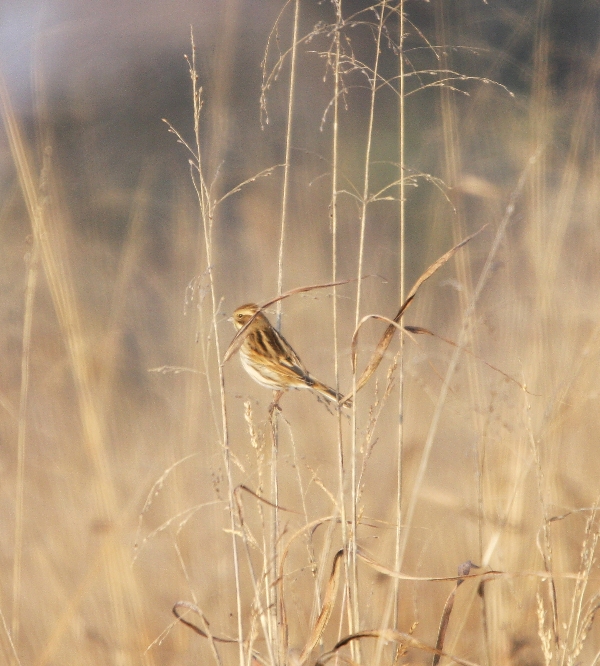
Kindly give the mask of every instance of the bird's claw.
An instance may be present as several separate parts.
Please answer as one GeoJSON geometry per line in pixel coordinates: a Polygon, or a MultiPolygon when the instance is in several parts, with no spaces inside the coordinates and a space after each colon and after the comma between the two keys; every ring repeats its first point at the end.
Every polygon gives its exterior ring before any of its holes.
{"type": "Polygon", "coordinates": [[[270,404],[268,412],[270,417],[272,418],[275,410],[281,412],[282,410],[279,404],[279,400],[280,400],[283,394],[283,390],[274,390],[274,398],[272,403],[270,404]]]}
{"type": "Polygon", "coordinates": [[[268,410],[270,417],[272,417],[275,411],[282,412],[282,409],[278,402],[279,401],[273,401],[269,406],[268,410]]]}

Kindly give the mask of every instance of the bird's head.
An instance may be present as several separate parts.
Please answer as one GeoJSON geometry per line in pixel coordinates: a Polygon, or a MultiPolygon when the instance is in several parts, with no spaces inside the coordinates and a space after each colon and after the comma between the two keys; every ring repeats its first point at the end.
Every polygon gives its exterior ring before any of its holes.
{"type": "MultiPolygon", "coordinates": [[[[259,307],[255,303],[250,303],[241,306],[236,309],[233,314],[231,318],[236,329],[239,330],[259,311],[259,307]]],[[[259,313],[259,317],[261,316],[259,313]]]]}

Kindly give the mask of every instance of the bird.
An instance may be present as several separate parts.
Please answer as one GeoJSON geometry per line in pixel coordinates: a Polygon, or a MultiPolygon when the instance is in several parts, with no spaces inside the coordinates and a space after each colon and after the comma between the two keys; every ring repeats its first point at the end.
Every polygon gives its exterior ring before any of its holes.
{"type": "Polygon", "coordinates": [[[242,365],[251,378],[261,385],[275,391],[275,397],[270,409],[279,408],[278,402],[284,392],[290,389],[310,389],[328,400],[339,404],[343,397],[339,392],[312,377],[292,347],[286,340],[273,326],[256,303],[248,303],[237,308],[230,319],[238,331],[248,324],[239,350],[242,365]]]}

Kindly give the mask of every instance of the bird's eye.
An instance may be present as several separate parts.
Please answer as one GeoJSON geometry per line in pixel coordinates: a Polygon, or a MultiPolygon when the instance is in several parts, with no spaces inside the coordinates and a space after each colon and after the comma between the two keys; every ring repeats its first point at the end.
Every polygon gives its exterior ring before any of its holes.
{"type": "Polygon", "coordinates": [[[240,319],[244,316],[243,315],[242,313],[238,313],[237,316],[238,319],[240,319]]]}

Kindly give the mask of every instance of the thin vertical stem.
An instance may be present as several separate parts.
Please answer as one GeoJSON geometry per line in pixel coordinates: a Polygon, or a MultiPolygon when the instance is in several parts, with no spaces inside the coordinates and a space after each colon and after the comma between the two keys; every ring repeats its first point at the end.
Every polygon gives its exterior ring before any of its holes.
{"type": "MultiPolygon", "coordinates": [[[[279,593],[280,587],[277,582],[279,567],[279,555],[278,551],[279,539],[279,516],[278,469],[278,421],[277,417],[278,409],[273,409],[270,420],[272,440],[271,455],[271,501],[273,505],[273,519],[271,527],[271,579],[268,586],[272,589],[272,602],[270,606],[271,630],[272,639],[275,643],[273,653],[277,655],[277,664],[283,664],[283,654],[284,649],[281,632],[281,623],[282,619],[281,610],[281,601],[279,593]]],[[[276,394],[274,390],[274,401],[276,394]]]]}
{"type": "MultiPolygon", "coordinates": [[[[342,25],[342,0],[335,0],[336,20],[334,70],[333,142],[332,149],[332,188],[331,211],[332,237],[332,282],[337,282],[337,242],[338,224],[337,210],[338,188],[338,158],[339,124],[339,99],[341,91],[340,68],[340,32],[342,25]]],[[[345,559],[346,574],[345,585],[349,585],[348,533],[344,490],[345,486],[345,473],[342,428],[342,413],[338,410],[337,417],[339,505],[341,524],[341,537],[345,552],[345,559]]],[[[333,327],[334,349],[334,370],[336,390],[339,390],[338,329],[337,288],[333,286],[333,327]]],[[[349,606],[349,628],[352,632],[352,620],[349,606]]],[[[346,589],[346,595],[349,596],[349,589],[346,589]]]]}
{"type": "MultiPolygon", "coordinates": [[[[342,18],[341,9],[341,0],[335,1],[336,12],[335,50],[334,69],[334,97],[333,120],[332,157],[332,179],[331,212],[332,252],[332,283],[337,282],[337,236],[338,156],[339,114],[340,74],[339,70],[340,52],[340,31],[342,18]]],[[[337,301],[337,287],[333,286],[333,311],[334,373],[336,390],[339,390],[338,338],[337,301]]],[[[343,451],[340,451],[340,489],[343,499],[343,451]]]]}
{"type": "MultiPolygon", "coordinates": [[[[292,128],[295,84],[299,17],[300,0],[295,0],[293,31],[291,53],[290,84],[289,90],[287,120],[286,142],[281,215],[280,238],[278,257],[278,279],[277,292],[279,296],[283,293],[283,260],[288,198],[291,151],[292,128]]],[[[281,301],[277,301],[277,329],[281,329],[281,301]]]]}
{"type": "MultiPolygon", "coordinates": [[[[405,183],[404,176],[405,154],[405,99],[404,58],[403,44],[404,40],[404,0],[400,0],[399,7],[399,153],[400,175],[399,173],[400,193],[399,222],[400,226],[399,271],[399,302],[403,304],[405,296],[405,183]]],[[[400,352],[398,370],[399,384],[398,444],[397,449],[397,482],[396,517],[395,570],[400,571],[400,549],[402,514],[402,471],[404,431],[404,338],[402,330],[399,334],[400,352]]],[[[400,580],[396,577],[394,587],[393,627],[398,629],[399,584],[400,580]]]]}
{"type": "MultiPolygon", "coordinates": [[[[211,327],[213,331],[216,357],[218,369],[221,403],[222,431],[222,449],[228,484],[228,499],[232,540],[233,561],[236,592],[237,628],[238,636],[239,660],[240,666],[245,666],[240,582],[239,559],[237,541],[237,528],[235,516],[235,503],[233,477],[231,467],[231,458],[225,397],[225,388],[223,367],[220,363],[221,356],[219,335],[217,325],[218,304],[216,296],[213,271],[209,269],[208,273],[211,297],[212,315],[211,327]]],[[[202,172],[202,158],[200,124],[201,100],[201,91],[198,87],[198,80],[195,57],[195,44],[192,32],[191,36],[192,52],[191,74],[193,87],[194,121],[194,126],[199,183],[197,188],[201,212],[207,267],[213,267],[212,248],[212,228],[214,211],[212,207],[211,196],[202,172]]]]}
{"type": "MultiPolygon", "coordinates": [[[[44,150],[41,176],[38,188],[40,196],[36,198],[37,215],[32,217],[33,244],[30,255],[25,296],[25,306],[23,326],[21,368],[21,378],[17,441],[17,466],[15,516],[15,537],[13,571],[12,639],[18,645],[20,626],[20,610],[23,543],[25,464],[27,436],[27,412],[29,388],[31,344],[35,295],[39,271],[40,253],[40,227],[38,220],[43,215],[46,202],[47,180],[51,150],[44,150]]],[[[44,108],[38,98],[39,118],[45,118],[44,108]]],[[[34,67],[34,80],[39,93],[38,68],[34,67]]],[[[43,135],[43,127],[37,129],[43,135]]]]}
{"type": "MultiPolygon", "coordinates": [[[[399,234],[400,238],[399,247],[399,302],[404,302],[405,284],[405,223],[404,138],[404,114],[405,90],[403,40],[404,34],[404,0],[399,0],[398,9],[399,17],[399,115],[398,119],[399,137],[398,151],[399,155],[399,234]]],[[[396,526],[395,537],[395,570],[399,572],[401,564],[401,535],[402,513],[401,509],[402,491],[402,481],[403,439],[404,435],[403,422],[403,404],[404,371],[403,360],[404,338],[401,330],[399,336],[400,348],[398,362],[399,393],[398,400],[398,420],[396,473],[397,479],[395,517],[396,526]]],[[[400,579],[396,577],[393,581],[392,594],[387,597],[386,605],[381,618],[380,626],[382,630],[388,628],[391,616],[392,627],[398,628],[399,589],[400,579]]],[[[379,666],[381,663],[385,641],[378,640],[373,664],[379,666]]],[[[397,646],[393,650],[394,655],[392,663],[396,665],[399,654],[399,650],[397,646]]]]}
{"type": "Polygon", "coordinates": [[[540,544],[540,549],[544,564],[544,569],[549,575],[547,580],[552,611],[552,631],[555,643],[556,663],[564,664],[568,642],[568,630],[567,638],[564,642],[560,640],[560,627],[558,617],[557,599],[555,582],[553,572],[553,561],[550,534],[550,520],[546,501],[544,497],[543,480],[543,471],[541,462],[540,447],[539,441],[534,437],[530,414],[531,410],[530,404],[526,402],[529,440],[534,456],[536,475],[536,483],[538,494],[538,499],[542,513],[542,526],[540,544]],[[561,655],[561,643],[563,648],[561,655]]]}
{"type": "MultiPolygon", "coordinates": [[[[290,79],[288,101],[286,140],[281,213],[280,238],[278,256],[278,269],[277,292],[280,296],[283,292],[283,266],[284,248],[289,192],[289,184],[291,153],[291,145],[293,130],[293,118],[297,52],[300,0],[295,0],[291,52],[290,79]]],[[[273,583],[277,577],[279,569],[279,556],[278,552],[279,534],[278,485],[278,433],[277,410],[274,410],[272,416],[271,492],[273,505],[272,550],[273,583]]],[[[277,630],[273,634],[278,643],[278,647],[275,651],[278,655],[279,663],[283,663],[285,659],[284,630],[282,626],[281,601],[278,594],[279,586],[274,585],[275,601],[272,611],[277,630]]],[[[276,329],[281,330],[282,302],[277,301],[276,329]]]]}
{"type": "MultiPolygon", "coordinates": [[[[359,245],[355,318],[355,329],[359,325],[362,285],[360,278],[363,272],[366,223],[366,216],[368,201],[370,168],[375,107],[381,43],[387,0],[381,2],[376,43],[375,60],[370,82],[371,94],[364,168],[364,181],[361,206],[360,237],[359,245]]],[[[351,531],[349,543],[349,558],[351,573],[351,606],[353,613],[353,627],[349,627],[351,632],[359,631],[358,575],[356,554],[357,508],[357,412],[355,399],[353,404],[352,415],[352,457],[351,464],[352,498],[351,531]]],[[[356,394],[356,373],[353,373],[353,393],[356,394]]]]}
{"type": "MultiPolygon", "coordinates": [[[[47,179],[51,150],[44,150],[40,181],[37,188],[39,196],[35,197],[36,215],[32,216],[33,243],[30,255],[25,293],[25,304],[22,343],[20,397],[19,406],[17,442],[17,467],[15,509],[15,534],[13,574],[12,637],[15,647],[18,643],[20,627],[21,580],[23,545],[25,465],[27,434],[27,412],[29,388],[31,342],[35,297],[39,272],[40,254],[40,228],[39,219],[43,215],[47,199],[47,179]]],[[[32,71],[37,95],[38,115],[40,119],[46,119],[45,110],[41,102],[39,69],[36,65],[32,71]]],[[[44,128],[41,121],[37,131],[43,136],[44,128]]]]}
{"type": "Polygon", "coordinates": [[[498,227],[494,240],[482,269],[470,302],[464,313],[456,347],[453,353],[443,381],[433,414],[413,485],[410,498],[404,519],[404,528],[401,540],[399,561],[401,566],[408,541],[416,508],[437,430],[442,411],[449,391],[450,383],[458,364],[469,335],[475,310],[484,287],[490,276],[492,265],[502,243],[508,225],[512,218],[517,201],[536,162],[537,155],[533,155],[528,161],[511,196],[504,215],[498,227]]]}
{"type": "Polygon", "coordinates": [[[15,645],[18,644],[20,624],[20,608],[23,541],[25,462],[27,431],[27,412],[29,388],[30,360],[33,317],[33,311],[38,274],[39,256],[39,247],[38,232],[36,228],[33,238],[33,245],[29,260],[29,265],[25,297],[25,307],[22,342],[20,399],[18,421],[17,448],[17,466],[15,516],[15,535],[13,573],[12,634],[11,638],[15,645]]]}

